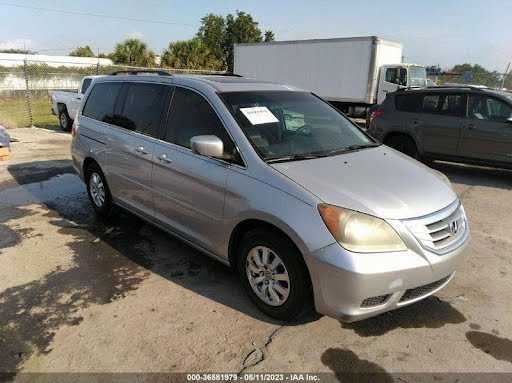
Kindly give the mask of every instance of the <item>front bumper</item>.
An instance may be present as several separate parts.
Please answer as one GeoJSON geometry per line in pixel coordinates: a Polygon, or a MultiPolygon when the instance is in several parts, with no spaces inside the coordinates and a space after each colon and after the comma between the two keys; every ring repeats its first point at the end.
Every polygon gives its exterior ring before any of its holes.
{"type": "Polygon", "coordinates": [[[352,322],[364,319],[410,304],[427,297],[447,285],[453,277],[455,271],[461,260],[469,238],[469,227],[466,231],[457,248],[440,255],[425,249],[405,226],[396,221],[391,224],[406,243],[408,250],[400,252],[363,254],[350,252],[335,243],[304,256],[309,270],[313,285],[316,309],[319,313],[339,319],[345,322],[352,322]]]}

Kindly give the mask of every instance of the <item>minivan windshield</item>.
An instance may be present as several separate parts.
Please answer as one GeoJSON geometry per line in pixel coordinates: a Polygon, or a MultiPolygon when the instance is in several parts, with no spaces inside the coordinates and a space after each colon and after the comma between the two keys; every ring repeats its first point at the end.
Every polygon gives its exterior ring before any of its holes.
{"type": "Polygon", "coordinates": [[[295,91],[246,91],[221,93],[221,97],[239,124],[243,132],[261,157],[268,162],[300,160],[334,155],[379,145],[369,138],[334,108],[311,93],[295,91]]]}

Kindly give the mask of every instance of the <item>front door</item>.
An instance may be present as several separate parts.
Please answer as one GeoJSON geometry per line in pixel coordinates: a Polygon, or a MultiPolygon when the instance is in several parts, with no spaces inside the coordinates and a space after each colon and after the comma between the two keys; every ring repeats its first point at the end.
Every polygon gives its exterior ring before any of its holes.
{"type": "Polygon", "coordinates": [[[153,188],[155,207],[155,217],[158,222],[170,230],[198,244],[202,247],[214,253],[219,244],[223,229],[222,224],[225,194],[225,187],[230,166],[228,162],[195,154],[190,150],[190,138],[197,135],[214,135],[223,140],[226,152],[234,147],[221,121],[208,101],[201,95],[192,90],[183,88],[177,86],[173,95],[168,123],[162,139],[155,147],[153,161],[153,188]]]}
{"type": "Polygon", "coordinates": [[[511,105],[500,99],[485,95],[470,95],[468,105],[468,116],[465,121],[461,136],[461,140],[458,153],[462,156],[475,159],[496,162],[500,162],[512,164],[512,124],[508,119],[512,118],[512,109],[511,105]]]}

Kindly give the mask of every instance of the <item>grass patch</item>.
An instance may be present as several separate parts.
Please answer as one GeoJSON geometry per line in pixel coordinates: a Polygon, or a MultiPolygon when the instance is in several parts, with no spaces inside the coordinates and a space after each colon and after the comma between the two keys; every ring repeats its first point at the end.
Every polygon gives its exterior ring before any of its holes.
{"type": "MultiPolygon", "coordinates": [[[[30,126],[30,117],[26,98],[0,98],[0,124],[6,128],[26,127],[30,126]]],[[[51,102],[49,98],[45,97],[33,97],[31,101],[33,120],[33,125],[38,126],[58,125],[58,118],[51,114],[51,102]]]]}

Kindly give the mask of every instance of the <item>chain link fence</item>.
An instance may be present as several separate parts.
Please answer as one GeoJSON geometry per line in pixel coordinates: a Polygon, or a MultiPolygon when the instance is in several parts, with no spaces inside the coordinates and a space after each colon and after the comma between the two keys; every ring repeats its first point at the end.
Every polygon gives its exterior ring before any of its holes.
{"type": "Polygon", "coordinates": [[[92,65],[72,64],[65,62],[54,61],[38,62],[28,60],[13,62],[13,60],[0,60],[0,125],[8,128],[38,126],[40,127],[58,125],[58,118],[51,113],[51,92],[56,90],[77,91],[83,77],[89,75],[107,75],[113,72],[122,70],[161,69],[171,73],[192,74],[221,74],[225,72],[202,70],[194,70],[166,68],[148,68],[114,65],[92,65]]]}

